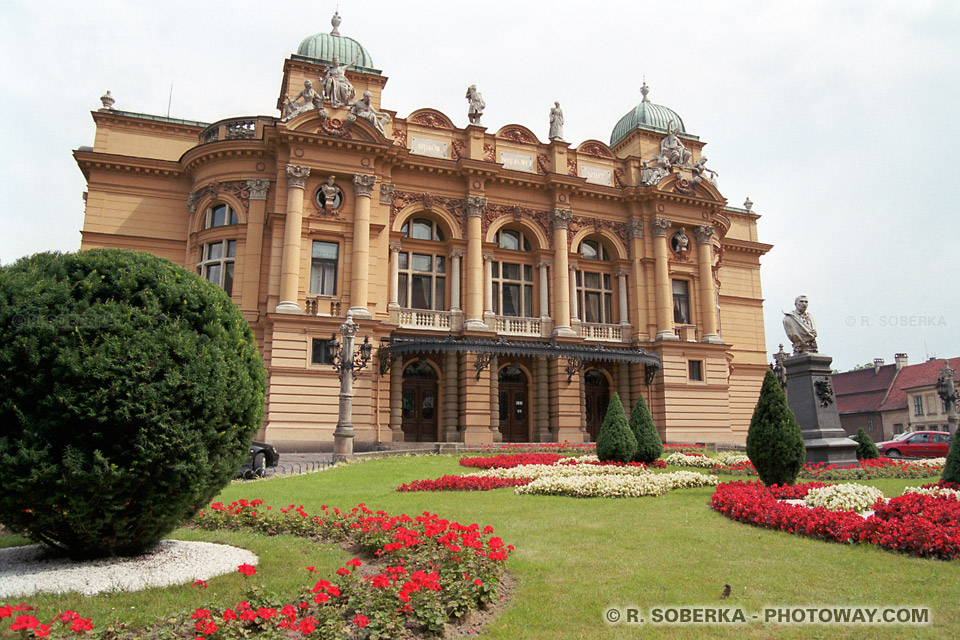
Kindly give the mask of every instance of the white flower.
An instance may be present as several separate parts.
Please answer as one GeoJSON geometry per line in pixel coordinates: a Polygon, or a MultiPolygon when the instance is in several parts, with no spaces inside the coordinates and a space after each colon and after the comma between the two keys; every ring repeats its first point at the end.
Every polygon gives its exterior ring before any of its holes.
{"type": "Polygon", "coordinates": [[[874,487],[855,483],[849,483],[811,489],[803,500],[808,507],[824,507],[830,510],[851,510],[859,512],[870,510],[878,498],[884,498],[883,493],[874,487]]]}
{"type": "MultiPolygon", "coordinates": [[[[678,488],[709,486],[715,486],[720,482],[717,477],[689,471],[680,471],[671,473],[564,475],[553,475],[541,476],[529,484],[515,489],[515,494],[563,495],[577,497],[625,497],[658,496],[678,488]]],[[[602,468],[618,468],[616,467],[598,467],[602,468]]]]}
{"type": "Polygon", "coordinates": [[[666,465],[706,468],[711,468],[719,463],[719,459],[704,456],[688,455],[681,453],[672,453],[665,459],[666,465]]]}
{"type": "Polygon", "coordinates": [[[905,487],[903,494],[913,493],[925,495],[930,495],[934,496],[939,495],[944,495],[951,496],[956,499],[960,500],[960,491],[943,487],[934,486],[926,488],[920,487],[905,487]]]}

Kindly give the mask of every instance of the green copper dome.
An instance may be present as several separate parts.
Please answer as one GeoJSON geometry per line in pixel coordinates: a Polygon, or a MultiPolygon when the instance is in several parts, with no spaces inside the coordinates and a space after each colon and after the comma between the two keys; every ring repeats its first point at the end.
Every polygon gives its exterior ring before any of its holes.
{"type": "Polygon", "coordinates": [[[644,99],[629,112],[621,118],[612,131],[610,145],[611,147],[615,146],[623,140],[633,131],[637,129],[643,129],[659,131],[667,131],[671,126],[679,133],[687,133],[682,118],[670,108],[650,102],[647,97],[649,90],[645,82],[641,90],[644,99]]]}
{"type": "Polygon", "coordinates": [[[335,13],[331,22],[333,28],[330,33],[319,33],[306,38],[300,43],[296,56],[332,64],[334,57],[338,58],[340,64],[346,64],[353,63],[353,68],[363,71],[378,73],[380,71],[376,69],[371,55],[359,42],[349,37],[341,36],[337,28],[341,20],[338,13],[335,13]]]}

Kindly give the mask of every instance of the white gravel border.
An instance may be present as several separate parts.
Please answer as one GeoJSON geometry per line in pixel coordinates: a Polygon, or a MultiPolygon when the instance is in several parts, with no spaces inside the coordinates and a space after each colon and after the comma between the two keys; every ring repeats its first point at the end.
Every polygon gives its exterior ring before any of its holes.
{"type": "Polygon", "coordinates": [[[138,591],[150,588],[192,583],[196,579],[208,580],[213,577],[237,571],[239,564],[257,565],[258,557],[250,551],[227,545],[193,541],[163,540],[155,551],[133,557],[102,559],[78,562],[65,558],[52,558],[44,545],[30,545],[0,549],[0,599],[31,596],[36,593],[58,593],[76,592],[88,597],[105,592],[138,591]]]}

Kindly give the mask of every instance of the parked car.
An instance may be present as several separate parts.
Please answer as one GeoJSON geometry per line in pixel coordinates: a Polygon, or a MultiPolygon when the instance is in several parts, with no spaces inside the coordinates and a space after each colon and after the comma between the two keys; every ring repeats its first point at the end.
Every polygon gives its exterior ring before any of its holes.
{"type": "Polygon", "coordinates": [[[949,451],[951,436],[949,432],[931,431],[905,432],[896,436],[893,440],[877,443],[877,447],[881,456],[893,458],[909,457],[930,458],[946,457],[949,451]]]}
{"type": "Polygon", "coordinates": [[[242,465],[239,472],[239,476],[245,479],[251,479],[265,476],[267,467],[277,467],[279,460],[279,454],[273,446],[266,443],[253,441],[251,444],[249,455],[249,459],[242,465]]]}

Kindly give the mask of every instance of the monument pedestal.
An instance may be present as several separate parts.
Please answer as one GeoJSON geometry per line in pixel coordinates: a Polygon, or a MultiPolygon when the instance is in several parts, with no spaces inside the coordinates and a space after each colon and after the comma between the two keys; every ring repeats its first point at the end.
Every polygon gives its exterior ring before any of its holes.
{"type": "Polygon", "coordinates": [[[801,429],[806,449],[806,462],[845,465],[857,464],[856,452],[857,443],[849,438],[841,427],[832,384],[831,357],[815,353],[809,353],[786,358],[783,362],[786,372],[786,388],[788,405],[793,412],[801,429]]]}

